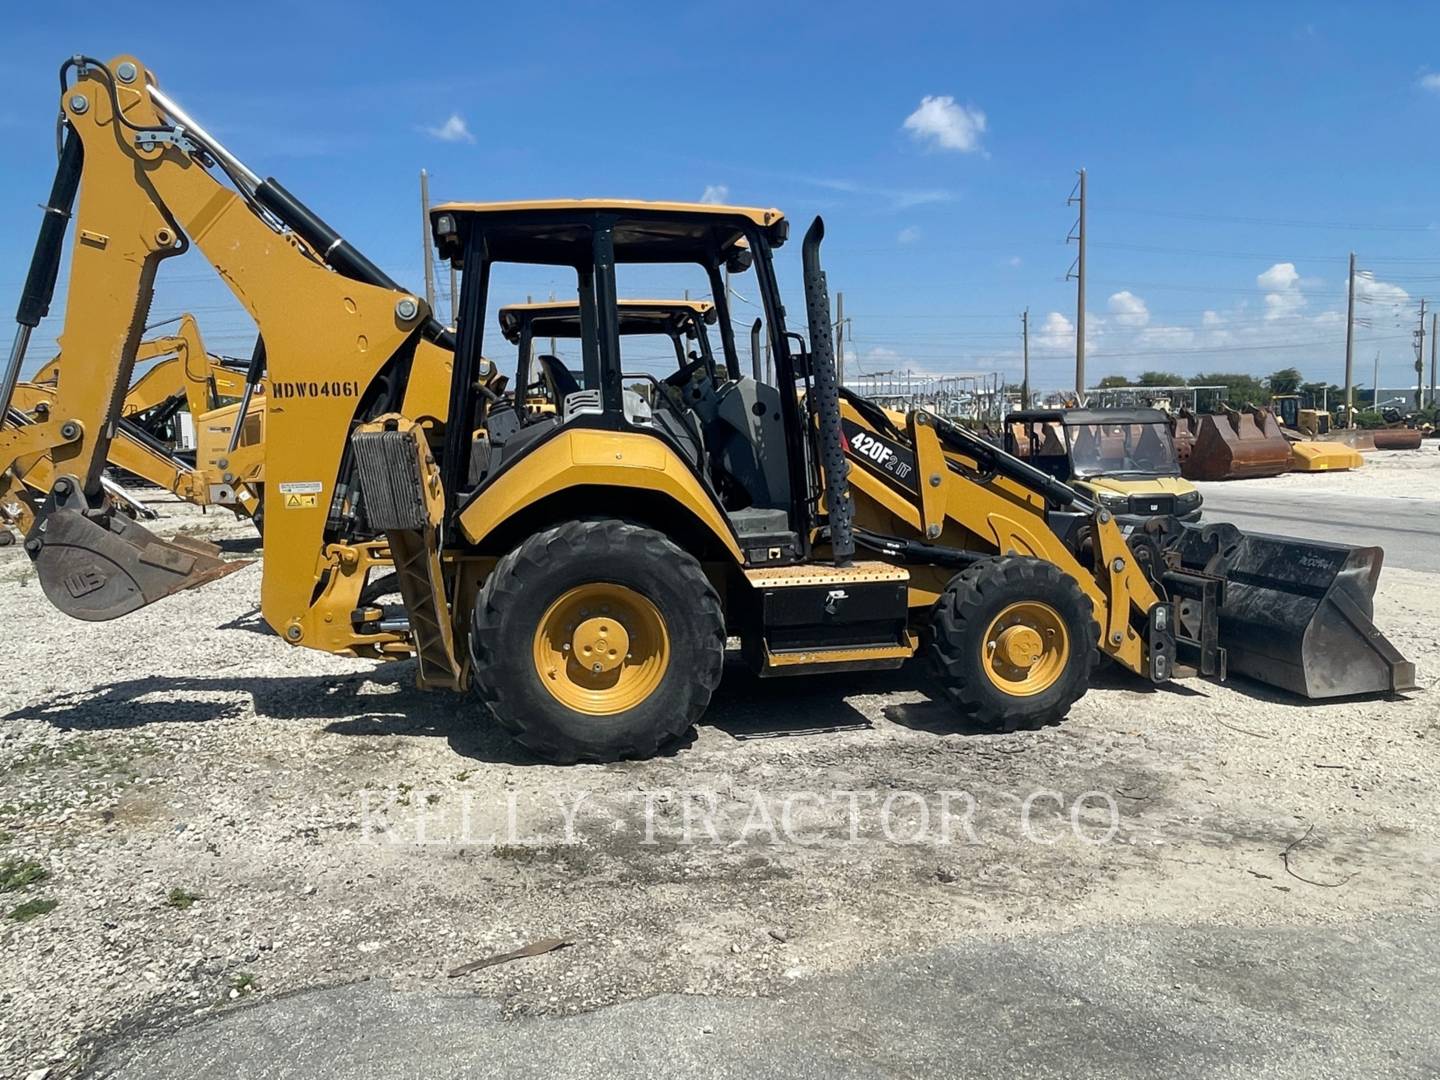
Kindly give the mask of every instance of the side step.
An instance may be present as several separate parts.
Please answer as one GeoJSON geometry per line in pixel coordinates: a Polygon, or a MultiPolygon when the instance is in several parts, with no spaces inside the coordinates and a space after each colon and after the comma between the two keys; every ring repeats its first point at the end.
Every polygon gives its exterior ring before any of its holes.
{"type": "Polygon", "coordinates": [[[461,689],[464,674],[457,658],[439,551],[437,526],[443,516],[444,500],[437,469],[421,429],[407,421],[384,418],[354,433],[352,440],[364,513],[371,527],[385,533],[395,568],[398,589],[406,607],[417,660],[417,684],[423,688],[461,689]]]}
{"type": "Polygon", "coordinates": [[[863,561],[843,568],[825,564],[754,568],[745,571],[756,607],[748,624],[759,626],[759,634],[746,638],[743,650],[748,662],[762,677],[808,674],[824,671],[894,669],[916,653],[917,641],[907,630],[909,573],[903,568],[879,561],[863,561]]]}

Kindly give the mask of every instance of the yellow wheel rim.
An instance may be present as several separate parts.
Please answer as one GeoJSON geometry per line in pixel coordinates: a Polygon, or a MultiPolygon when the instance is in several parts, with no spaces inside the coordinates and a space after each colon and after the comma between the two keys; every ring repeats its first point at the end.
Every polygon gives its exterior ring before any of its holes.
{"type": "Polygon", "coordinates": [[[982,640],[982,668],[993,685],[1008,695],[1024,697],[1039,694],[1053,686],[1065,670],[1070,654],[1070,644],[1063,618],[1050,605],[1037,601],[1026,601],[1012,604],[1002,610],[990,624],[982,640]]]}
{"type": "Polygon", "coordinates": [[[618,584],[596,582],[570,589],[553,602],[542,616],[533,640],[533,659],[540,682],[564,706],[589,715],[613,715],[637,707],[655,691],[665,675],[670,660],[670,644],[664,620],[656,606],[639,592],[618,584]]]}

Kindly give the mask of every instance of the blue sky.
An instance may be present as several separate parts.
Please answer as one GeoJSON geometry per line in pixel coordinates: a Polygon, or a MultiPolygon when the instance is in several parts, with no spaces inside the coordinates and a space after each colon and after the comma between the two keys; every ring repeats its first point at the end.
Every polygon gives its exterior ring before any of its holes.
{"type": "MultiPolygon", "coordinates": [[[[1066,203],[1078,166],[1090,171],[1089,371],[1093,380],[1108,372],[1242,370],[1263,374],[1287,364],[1338,382],[1343,371],[1345,258],[1353,248],[1366,270],[1356,380],[1367,385],[1377,349],[1386,386],[1412,379],[1409,333],[1421,295],[1440,301],[1439,170],[1440,54],[1423,5],[1256,4],[760,5],[428,5],[417,20],[405,6],[353,3],[213,5],[91,5],[82,21],[57,4],[12,18],[0,52],[11,89],[0,109],[0,292],[17,296],[52,169],[57,64],[69,53],[139,53],[173,96],[257,171],[280,179],[401,281],[421,287],[417,170],[428,168],[437,200],[585,196],[728,200],[783,208],[800,231],[816,212],[826,216],[831,287],[843,291],[861,369],[1019,372],[1019,311],[1031,309],[1034,383],[1062,387],[1072,379],[1074,301],[1065,236],[1074,218],[1066,203]]],[[[194,309],[218,352],[247,353],[250,328],[206,266],[187,255],[162,274],[154,318],[194,309]]],[[[497,275],[503,301],[567,286],[544,273],[497,275]]],[[[704,291],[699,279],[637,274],[621,285],[633,292],[704,291]]],[[[798,242],[785,249],[781,272],[792,312],[799,310],[798,242]]],[[[59,327],[51,320],[31,357],[42,360],[59,327]]]]}

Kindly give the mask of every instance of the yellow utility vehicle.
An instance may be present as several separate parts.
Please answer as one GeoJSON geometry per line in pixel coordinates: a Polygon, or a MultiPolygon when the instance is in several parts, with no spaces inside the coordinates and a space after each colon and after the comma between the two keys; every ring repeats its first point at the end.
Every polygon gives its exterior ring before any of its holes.
{"type": "Polygon", "coordinates": [[[1149,516],[1172,515],[1190,523],[1201,518],[1202,495],[1189,480],[1183,479],[1168,416],[1160,410],[1147,408],[1095,409],[1022,409],[1006,416],[1006,449],[1041,470],[1086,494],[1090,499],[1114,513],[1149,516]]]}
{"type": "Polygon", "coordinates": [[[564,762],[649,755],[700,719],[721,676],[728,636],[763,677],[895,667],[924,652],[961,717],[1004,728],[1062,718],[1103,656],[1149,682],[1172,679],[1180,659],[1213,676],[1229,667],[1309,696],[1408,690],[1415,672],[1369,621],[1379,550],[1245,535],[1230,527],[1115,515],[1051,476],[929,413],[892,414],[837,385],[818,218],[802,244],[807,339],[789,328],[772,257],[790,231],[778,209],[588,199],[437,206],[431,219],[439,253],[462,272],[454,334],[274,179],[261,179],[182,111],[136,58],[76,58],[62,65],[63,150],[20,310],[8,376],[50,299],[70,215],[76,230],[62,348],[86,361],[88,378],[63,382],[45,422],[0,430],[0,456],[49,451],[59,474],[24,543],[47,598],[77,618],[111,619],[227,572],[218,551],[157,537],[117,513],[96,483],[157,272],[165,259],[194,244],[254,317],[265,350],[267,535],[260,612],[286,642],[331,652],[413,660],[420,686],[476,693],[475,722],[497,722],[540,757],[564,762]],[[581,366],[546,415],[526,409],[524,378],[508,393],[483,349],[493,284],[516,264],[574,278],[581,366]],[[668,374],[652,403],[625,384],[618,282],[637,264],[701,271],[715,298],[719,351],[668,374]],[[742,373],[726,298],[725,275],[749,274],[774,362],[773,386],[742,373]],[[435,402],[433,372],[448,368],[446,401],[435,402]]]}

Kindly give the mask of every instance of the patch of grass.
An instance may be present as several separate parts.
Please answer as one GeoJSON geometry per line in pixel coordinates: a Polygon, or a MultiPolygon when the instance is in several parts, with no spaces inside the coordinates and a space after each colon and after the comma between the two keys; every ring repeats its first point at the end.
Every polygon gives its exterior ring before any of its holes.
{"type": "Polygon", "coordinates": [[[49,876],[49,872],[37,862],[10,856],[0,863],[0,892],[11,892],[44,880],[49,876]]]}
{"type": "Polygon", "coordinates": [[[60,901],[52,898],[36,898],[18,905],[10,911],[8,917],[18,922],[24,922],[47,914],[55,909],[60,901]]]}
{"type": "Polygon", "coordinates": [[[243,971],[232,974],[230,982],[231,988],[242,993],[257,991],[260,987],[258,979],[253,973],[243,971]]]}
{"type": "Polygon", "coordinates": [[[428,805],[434,805],[440,802],[441,798],[440,794],[432,792],[426,794],[425,798],[428,805]]]}
{"type": "Polygon", "coordinates": [[[175,887],[170,890],[164,902],[167,907],[179,910],[187,910],[198,900],[202,898],[199,894],[189,892],[183,888],[175,887]]]}
{"type": "Polygon", "coordinates": [[[0,845],[10,844],[14,838],[12,833],[0,829],[0,845]]]}
{"type": "Polygon", "coordinates": [[[470,778],[474,774],[474,770],[463,770],[455,774],[454,779],[459,782],[464,782],[470,778]]]}

